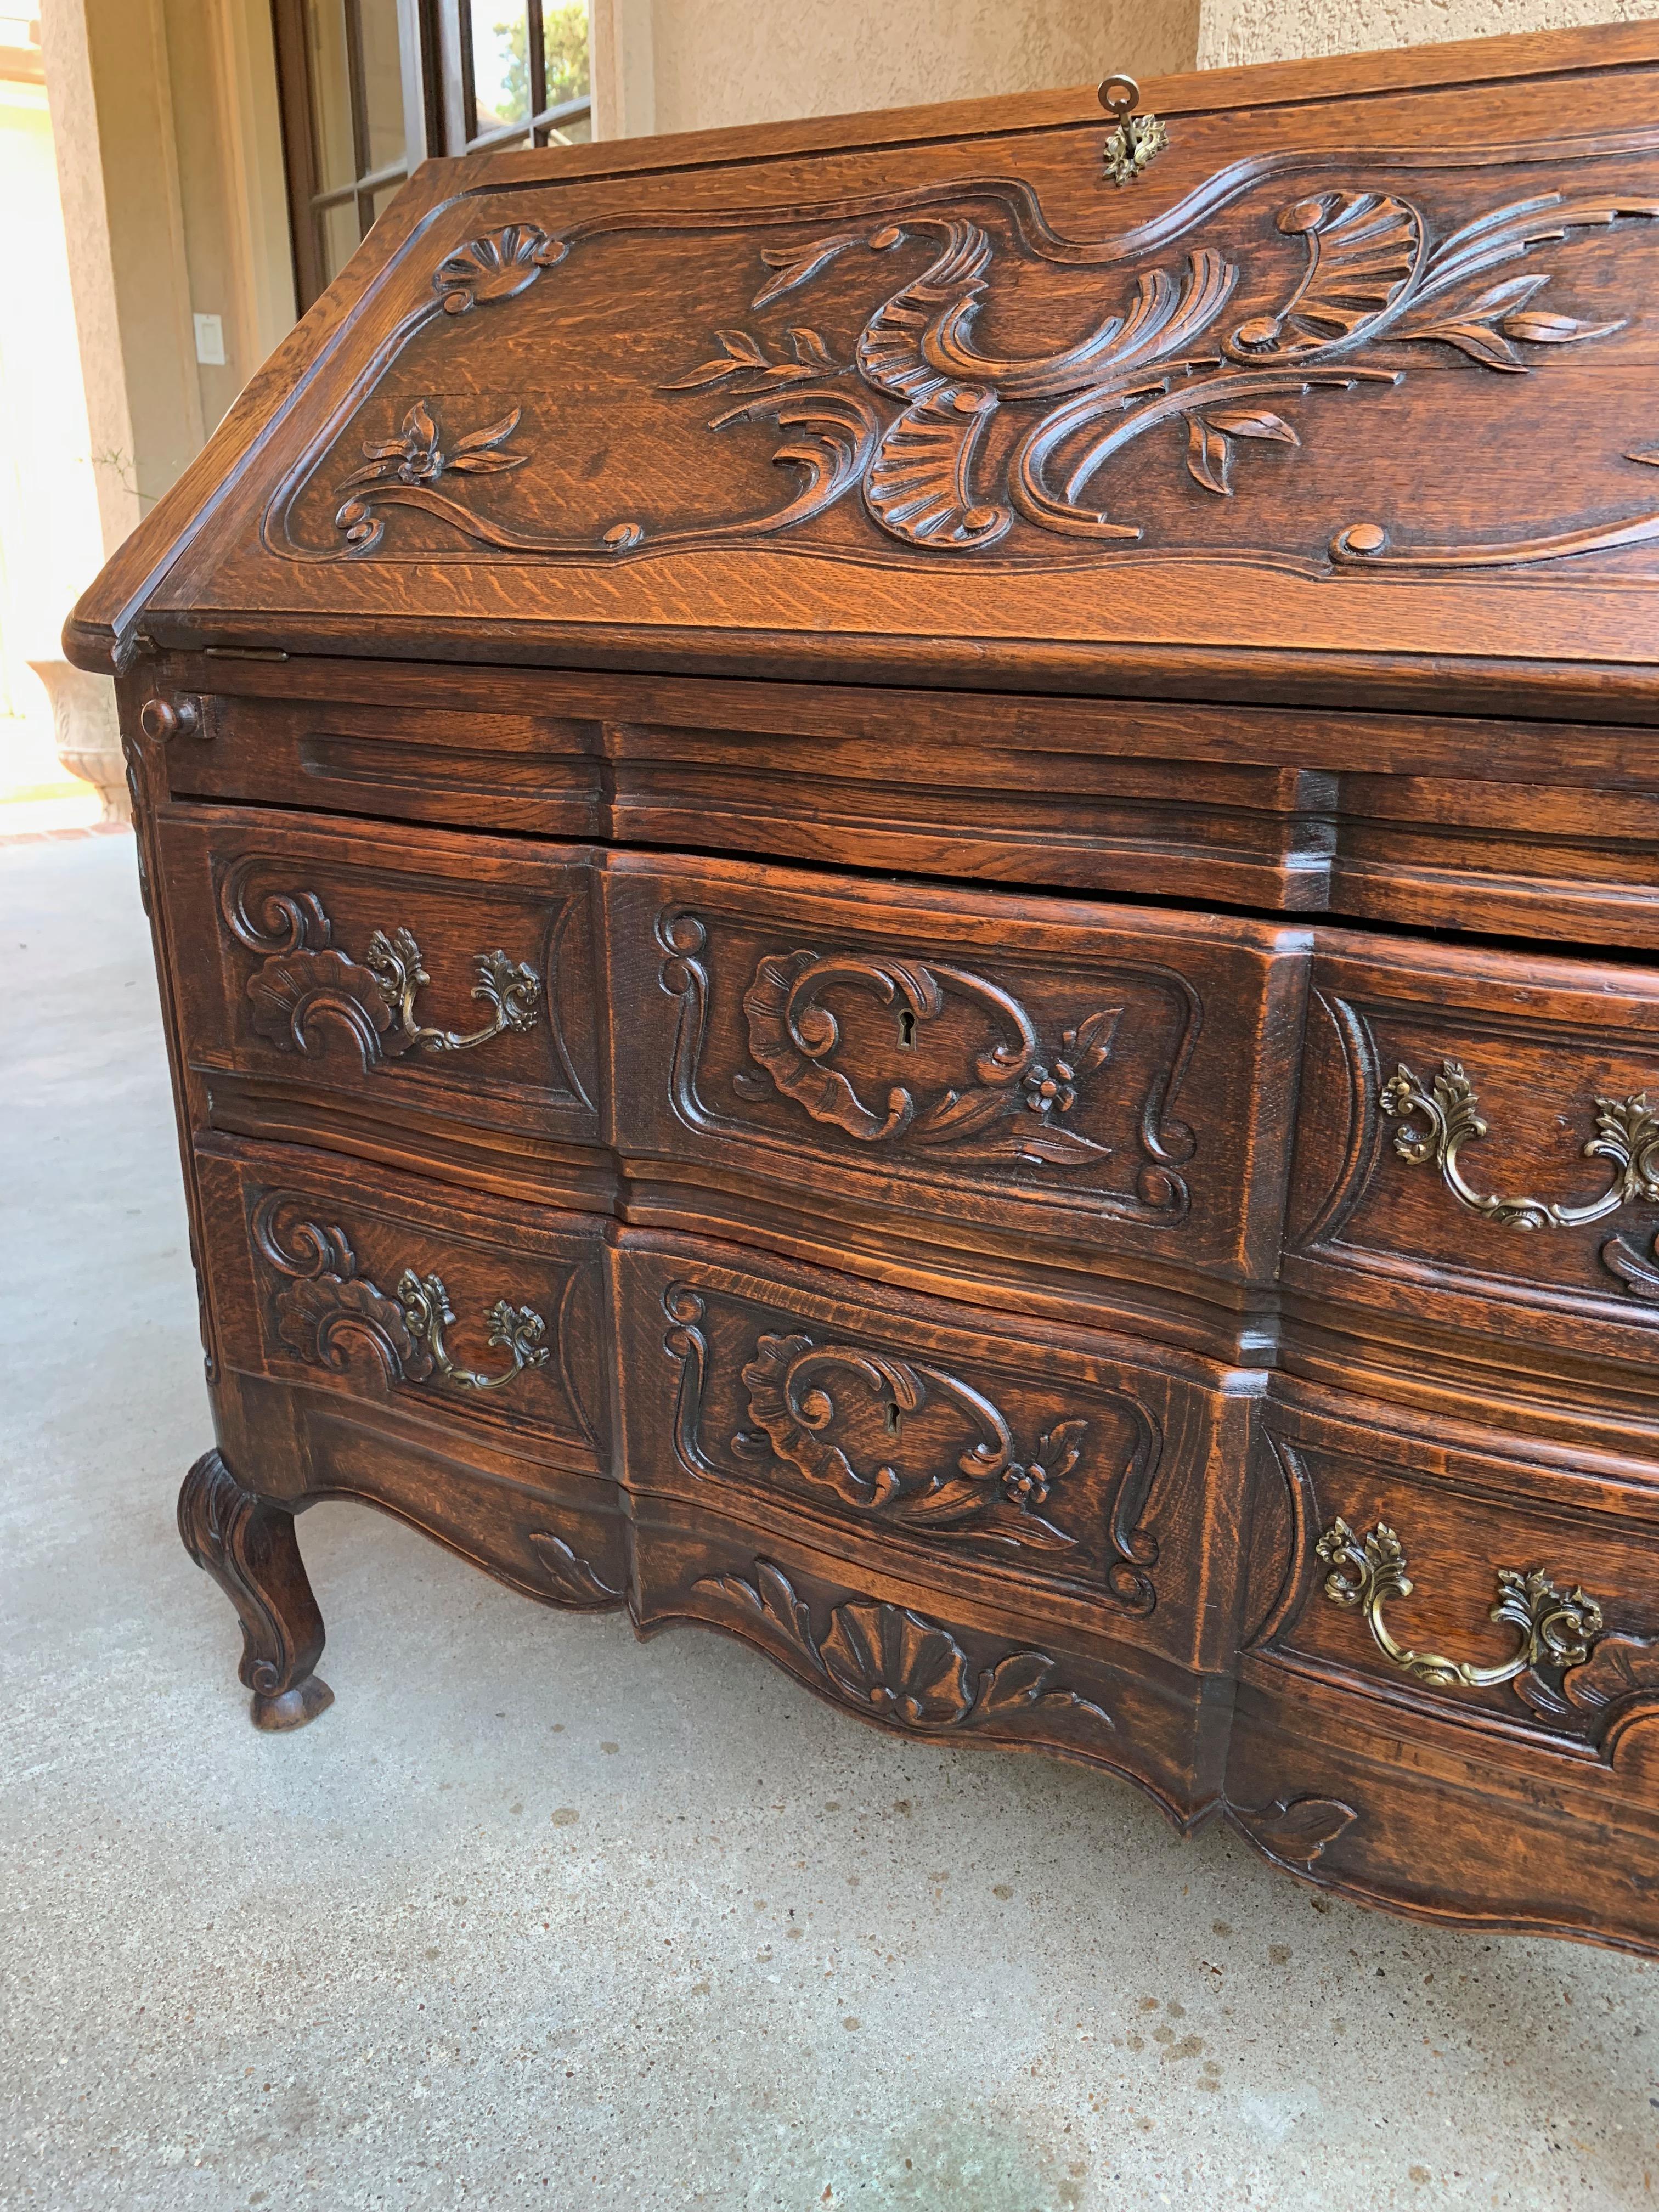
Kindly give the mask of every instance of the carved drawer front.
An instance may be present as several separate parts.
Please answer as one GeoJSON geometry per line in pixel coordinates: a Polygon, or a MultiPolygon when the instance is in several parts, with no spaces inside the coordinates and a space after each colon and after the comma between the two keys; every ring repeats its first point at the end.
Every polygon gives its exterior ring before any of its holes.
{"type": "Polygon", "coordinates": [[[1251,1399],[1225,1395],[1215,1370],[1149,1346],[1022,1324],[998,1313],[900,1297],[817,1272],[758,1265],[740,1249],[629,1234],[623,1242],[622,1301],[625,1486],[830,1548],[968,1595],[995,1591],[1048,1619],[1131,1641],[1191,1668],[1226,1663],[1219,1638],[1237,1565],[1232,1528],[1253,1415],[1251,1399]]]}
{"type": "Polygon", "coordinates": [[[304,818],[175,807],[162,825],[168,905],[188,1062],[206,1086],[209,1117],[218,1127],[357,1146],[366,1144],[493,1158],[497,1165],[599,1140],[595,964],[590,908],[591,855],[582,848],[535,847],[403,830],[362,830],[304,818]]]}
{"type": "Polygon", "coordinates": [[[1370,1407],[1346,1414],[1328,1395],[1279,1384],[1267,1415],[1267,1451],[1261,1461],[1251,1577],[1251,1650],[1296,1669],[1422,1703],[1442,1716],[1544,1730],[1566,1745],[1596,1746],[1644,1700],[1659,1721],[1659,1583],[1652,1566],[1659,1530],[1659,1469],[1632,1461],[1574,1462],[1570,1455],[1467,1429],[1395,1425],[1370,1407]]]}
{"type": "Polygon", "coordinates": [[[1310,1009],[1285,1270],[1286,1285],[1368,1306],[1402,1324],[1419,1316],[1572,1355],[1593,1351],[1649,1362],[1659,1316],[1659,973],[1474,950],[1400,946],[1322,933],[1310,1009]]]}
{"type": "Polygon", "coordinates": [[[606,878],[617,1035],[616,1088],[622,1144],[630,1154],[696,1164],[702,1204],[762,1226],[776,1203],[866,1225],[929,1255],[942,1245],[1012,1251],[1023,1267],[1093,1267],[1108,1253],[1249,1281],[1272,1278],[1289,1132],[1285,1103],[1299,1031],[1304,937],[1261,924],[887,884],[715,862],[657,864],[619,857],[606,878]]]}
{"type": "Polygon", "coordinates": [[[219,1364],[235,1372],[306,1386],[416,1421],[489,1425],[514,1431],[514,1446],[581,1472],[605,1473],[604,1224],[592,1218],[503,1207],[401,1179],[374,1177],[285,1147],[230,1148],[211,1138],[197,1152],[204,1229],[204,1270],[219,1364]]]}

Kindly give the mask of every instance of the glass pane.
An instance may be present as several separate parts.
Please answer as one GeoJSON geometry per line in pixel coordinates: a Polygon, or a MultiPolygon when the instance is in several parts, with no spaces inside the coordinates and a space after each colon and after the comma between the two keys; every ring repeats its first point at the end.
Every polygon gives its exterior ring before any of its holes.
{"type": "Polygon", "coordinates": [[[474,0],[470,13],[475,118],[470,136],[477,137],[507,125],[527,121],[531,113],[527,17],[523,5],[511,9],[500,0],[474,0]]]}
{"type": "Polygon", "coordinates": [[[365,173],[372,173],[405,159],[406,146],[397,0],[356,0],[361,27],[363,94],[368,143],[365,173]]]}
{"type": "Polygon", "coordinates": [[[592,140],[592,114],[570,119],[558,126],[550,126],[540,134],[543,143],[554,145],[563,144],[585,144],[592,140]]]}
{"type": "Polygon", "coordinates": [[[356,175],[352,126],[344,0],[307,0],[306,13],[308,67],[317,162],[317,189],[326,191],[351,182],[356,175]]]}
{"type": "MultiPolygon", "coordinates": [[[[532,5],[539,5],[545,68],[545,91],[540,106],[547,109],[590,94],[589,27],[589,0],[532,0],[532,5]]],[[[574,137],[574,128],[563,125],[567,137],[574,137]]]]}
{"type": "Polygon", "coordinates": [[[326,278],[330,282],[341,270],[360,244],[360,230],[356,198],[324,211],[319,218],[322,258],[326,278]]]}

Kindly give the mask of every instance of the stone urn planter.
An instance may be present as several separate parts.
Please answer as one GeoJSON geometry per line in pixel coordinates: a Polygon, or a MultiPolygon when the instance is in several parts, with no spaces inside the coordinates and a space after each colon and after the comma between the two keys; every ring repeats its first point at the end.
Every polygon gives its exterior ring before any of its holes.
{"type": "Polygon", "coordinates": [[[78,669],[61,659],[31,660],[28,664],[47,690],[54,718],[56,753],[66,769],[96,787],[102,803],[103,819],[131,821],[131,812],[113,688],[107,679],[78,669]]]}

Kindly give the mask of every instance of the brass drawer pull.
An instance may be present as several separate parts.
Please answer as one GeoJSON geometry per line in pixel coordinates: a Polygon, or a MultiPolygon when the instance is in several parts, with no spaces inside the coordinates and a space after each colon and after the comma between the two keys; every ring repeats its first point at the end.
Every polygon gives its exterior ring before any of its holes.
{"type": "Polygon", "coordinates": [[[1497,1570],[1498,1597],[1488,1618],[1517,1629],[1522,1639],[1513,1656],[1499,1665],[1483,1667],[1402,1647],[1394,1638],[1382,1620],[1382,1607],[1390,1598],[1408,1596],[1413,1591],[1405,1551],[1395,1530],[1381,1522],[1360,1538],[1339,1517],[1318,1540],[1316,1555],[1332,1570],[1324,1583],[1324,1595],[1337,1606],[1361,1607],[1376,1645],[1389,1662],[1435,1688],[1486,1688],[1512,1681],[1537,1667],[1556,1669],[1583,1664],[1603,1630],[1602,1609],[1577,1587],[1564,1594],[1538,1568],[1525,1573],[1503,1566],[1497,1570]]]}
{"type": "Polygon", "coordinates": [[[451,1356],[444,1336],[456,1319],[441,1276],[404,1270],[391,1297],[359,1272],[356,1256],[342,1229],[307,1220],[289,1221],[283,1236],[275,1227],[277,1212],[295,1203],[290,1194],[275,1193],[263,1200],[253,1219],[256,1249],[286,1282],[272,1301],[278,1338],[293,1358],[339,1372],[347,1367],[350,1338],[366,1343],[380,1359],[389,1383],[443,1384],[459,1391],[486,1392],[510,1384],[526,1370],[548,1362],[545,1320],[538,1311],[501,1298],[489,1310],[489,1344],[505,1349],[511,1363],[499,1372],[486,1373],[464,1366],[451,1356]]]}
{"type": "Polygon", "coordinates": [[[1103,151],[1107,179],[1120,187],[1138,177],[1169,142],[1166,126],[1158,117],[1135,113],[1140,96],[1138,82],[1122,72],[1109,76],[1097,88],[1099,101],[1115,126],[1108,135],[1103,151]]]}
{"type": "Polygon", "coordinates": [[[1478,1112],[1478,1097],[1461,1062],[1447,1060],[1426,1091],[1403,1061],[1382,1088],[1378,1102],[1384,1115],[1403,1123],[1394,1137],[1395,1151],[1409,1164],[1437,1165],[1448,1190],[1465,1206],[1498,1224],[1525,1230],[1580,1227],[1606,1218],[1629,1202],[1659,1200],[1659,1114],[1648,1107],[1644,1092],[1620,1101],[1597,1097],[1596,1133],[1583,1146],[1583,1156],[1607,1161],[1613,1170],[1613,1181],[1601,1195],[1583,1206],[1563,1206],[1528,1197],[1504,1198],[1480,1194],[1465,1182],[1456,1157],[1466,1141],[1483,1139],[1489,1127],[1478,1112]],[[1420,1112],[1430,1126],[1421,1131],[1407,1117],[1420,1112]]]}
{"type": "Polygon", "coordinates": [[[234,936],[246,950],[265,956],[246,986],[255,1032],[284,1050],[309,1051],[319,1024],[342,1025],[358,1044],[366,1068],[415,1051],[436,1054],[471,1050],[504,1033],[526,1033],[536,1024],[542,979],[528,964],[513,962],[501,949],[477,954],[472,997],[489,1008],[489,1020],[469,1033],[421,1023],[415,1006],[418,992],[430,981],[417,941],[406,927],[372,933],[362,963],[333,945],[333,926],[314,891],[267,891],[258,895],[256,921],[246,902],[250,878],[259,861],[247,858],[230,871],[221,890],[221,909],[234,936]]]}

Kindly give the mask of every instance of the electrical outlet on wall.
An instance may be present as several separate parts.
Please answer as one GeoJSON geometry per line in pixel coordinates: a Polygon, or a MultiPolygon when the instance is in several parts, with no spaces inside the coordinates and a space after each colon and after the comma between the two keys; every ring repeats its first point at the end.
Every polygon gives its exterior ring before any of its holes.
{"type": "Polygon", "coordinates": [[[200,365],[227,366],[222,316],[210,313],[197,313],[193,316],[196,356],[200,365]]]}

